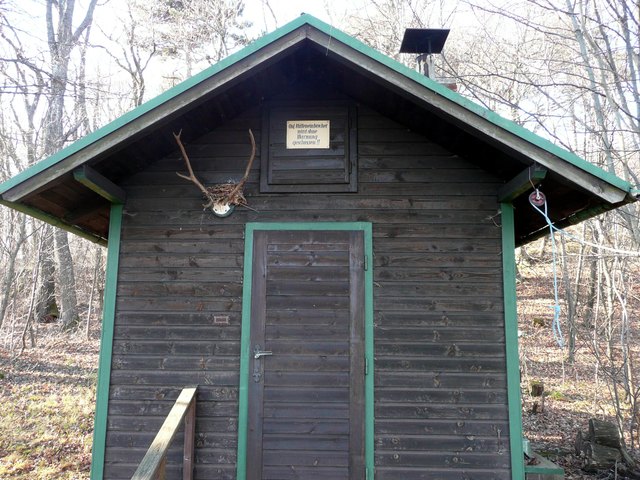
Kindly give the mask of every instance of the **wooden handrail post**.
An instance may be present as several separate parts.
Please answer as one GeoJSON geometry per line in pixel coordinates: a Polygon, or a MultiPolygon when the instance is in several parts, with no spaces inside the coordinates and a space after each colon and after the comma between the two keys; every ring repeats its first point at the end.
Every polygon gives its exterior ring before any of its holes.
{"type": "Polygon", "coordinates": [[[165,480],[166,453],[182,421],[185,421],[183,480],[193,480],[193,465],[195,437],[195,398],[197,387],[183,389],[133,476],[130,480],[165,480]]]}
{"type": "Polygon", "coordinates": [[[155,480],[166,480],[166,455],[164,455],[160,463],[157,474],[156,475],[155,480]]]}
{"type": "Polygon", "coordinates": [[[195,445],[195,424],[196,402],[195,395],[186,413],[185,419],[184,436],[183,474],[183,480],[193,480],[194,449],[195,445]]]}

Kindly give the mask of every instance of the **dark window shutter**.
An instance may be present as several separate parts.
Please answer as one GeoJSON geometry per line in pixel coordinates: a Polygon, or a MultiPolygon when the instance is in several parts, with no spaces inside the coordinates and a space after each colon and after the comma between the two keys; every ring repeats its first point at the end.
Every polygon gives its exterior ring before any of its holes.
{"type": "Polygon", "coordinates": [[[355,107],[343,104],[306,104],[292,106],[288,105],[266,106],[263,118],[263,130],[261,169],[261,192],[357,192],[357,170],[356,166],[357,152],[357,133],[355,107]],[[330,121],[328,148],[287,148],[286,140],[287,122],[322,121],[330,121]]]}

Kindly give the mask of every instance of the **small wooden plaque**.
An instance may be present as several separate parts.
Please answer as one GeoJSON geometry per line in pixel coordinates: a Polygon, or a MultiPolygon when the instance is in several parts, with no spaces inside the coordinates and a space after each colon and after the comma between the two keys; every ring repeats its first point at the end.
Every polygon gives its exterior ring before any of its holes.
{"type": "Polygon", "coordinates": [[[291,120],[287,121],[286,132],[286,149],[330,149],[330,120],[291,120]]]}

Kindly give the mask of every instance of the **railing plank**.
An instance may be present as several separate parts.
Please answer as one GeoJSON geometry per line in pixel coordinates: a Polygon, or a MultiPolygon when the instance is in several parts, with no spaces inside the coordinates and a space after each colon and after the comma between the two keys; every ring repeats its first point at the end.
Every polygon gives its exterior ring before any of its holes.
{"type": "MultiPolygon", "coordinates": [[[[185,458],[186,456],[186,445],[191,442],[189,455],[191,465],[189,471],[192,471],[193,447],[193,435],[195,423],[195,395],[197,387],[183,389],[143,459],[131,479],[132,480],[151,480],[159,472],[161,472],[167,450],[187,412],[189,412],[193,426],[185,427],[185,436],[189,428],[191,433],[190,440],[185,437],[185,458]]],[[[191,476],[185,476],[184,479],[191,479],[191,476]]]]}

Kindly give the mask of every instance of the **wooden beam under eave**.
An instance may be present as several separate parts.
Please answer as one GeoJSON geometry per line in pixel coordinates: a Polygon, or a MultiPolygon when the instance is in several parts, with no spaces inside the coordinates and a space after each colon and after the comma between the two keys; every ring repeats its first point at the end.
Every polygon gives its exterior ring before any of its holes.
{"type": "Polygon", "coordinates": [[[96,215],[96,211],[106,206],[104,199],[95,198],[94,201],[90,201],[86,202],[80,207],[74,210],[67,212],[64,216],[63,220],[68,223],[73,224],[77,224],[82,222],[96,215]]]}
{"type": "Polygon", "coordinates": [[[541,182],[546,177],[547,169],[535,165],[527,168],[500,188],[498,192],[498,201],[501,203],[510,203],[515,199],[541,182]]]}
{"type": "Polygon", "coordinates": [[[76,181],[81,183],[107,200],[111,203],[124,204],[126,197],[126,192],[110,180],[99,173],[92,168],[86,165],[83,165],[73,171],[73,175],[76,181]]]}
{"type": "Polygon", "coordinates": [[[86,231],[77,226],[66,223],[62,220],[47,213],[26,205],[7,201],[0,195],[0,204],[18,211],[50,224],[61,229],[74,234],[103,246],[107,246],[107,240],[96,233],[86,231]]]}

